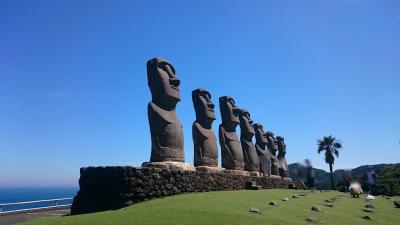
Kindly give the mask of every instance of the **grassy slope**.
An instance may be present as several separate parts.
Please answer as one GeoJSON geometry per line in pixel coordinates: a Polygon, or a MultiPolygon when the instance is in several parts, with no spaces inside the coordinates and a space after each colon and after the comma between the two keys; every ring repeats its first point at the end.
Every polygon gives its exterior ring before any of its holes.
{"type": "Polygon", "coordinates": [[[135,224],[139,225],[156,224],[240,224],[273,224],[277,225],[304,224],[311,224],[304,219],[310,215],[318,220],[316,224],[338,224],[342,225],[349,224],[400,224],[399,209],[393,207],[393,203],[381,197],[376,200],[374,212],[369,214],[374,220],[368,221],[361,218],[368,214],[361,210],[365,204],[365,200],[346,197],[342,197],[335,202],[333,208],[324,207],[324,200],[337,195],[343,195],[338,192],[327,192],[294,198],[291,196],[304,192],[292,190],[272,190],[250,191],[243,190],[241,191],[230,191],[187,194],[149,201],[131,206],[120,210],[75,216],[44,218],[39,218],[22,224],[27,225],[44,225],[49,224],[64,225],[69,224],[74,225],[85,224],[104,225],[108,224],[119,225],[135,224]],[[321,206],[322,212],[314,212],[309,209],[315,205],[321,206]],[[258,214],[248,212],[251,206],[259,209],[262,213],[258,214]],[[270,200],[275,200],[279,206],[267,205],[270,200]],[[290,197],[288,202],[281,201],[285,197],[290,197]]]}

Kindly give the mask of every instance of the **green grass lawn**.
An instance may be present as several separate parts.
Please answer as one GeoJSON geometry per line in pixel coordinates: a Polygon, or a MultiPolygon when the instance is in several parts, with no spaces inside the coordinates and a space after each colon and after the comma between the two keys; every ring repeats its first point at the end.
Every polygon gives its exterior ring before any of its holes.
{"type": "Polygon", "coordinates": [[[353,225],[360,224],[391,224],[396,225],[400,224],[400,209],[394,207],[393,203],[379,196],[374,202],[375,207],[372,213],[362,212],[366,202],[364,198],[354,199],[335,191],[319,193],[312,193],[295,199],[291,196],[310,192],[293,190],[261,190],[257,191],[241,190],[239,191],[227,191],[187,194],[159,199],[137,204],[119,210],[73,216],[39,218],[23,223],[25,225],[45,225],[49,224],[62,225],[78,225],[82,224],[103,225],[124,225],[135,224],[140,225],[181,224],[225,224],[229,225],[240,224],[271,224],[275,225],[306,224],[314,224],[305,220],[308,216],[316,219],[315,224],[333,224],[344,225],[349,224],[353,225]],[[334,202],[332,208],[325,206],[324,200],[340,195],[339,199],[334,202]],[[311,211],[311,206],[320,206],[321,212],[311,211]],[[252,206],[260,210],[260,213],[248,212],[252,206]],[[275,207],[267,204],[273,199],[279,204],[275,207]],[[369,214],[373,220],[366,220],[361,217],[369,214]],[[283,197],[288,197],[290,201],[282,201],[283,197]]]}

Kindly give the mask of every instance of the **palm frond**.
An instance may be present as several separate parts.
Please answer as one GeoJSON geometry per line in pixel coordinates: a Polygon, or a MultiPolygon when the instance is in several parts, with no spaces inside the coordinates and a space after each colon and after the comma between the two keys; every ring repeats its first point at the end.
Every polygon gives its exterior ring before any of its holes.
{"type": "Polygon", "coordinates": [[[318,148],[318,153],[320,153],[325,150],[325,147],[321,145],[319,145],[318,148]]]}
{"type": "Polygon", "coordinates": [[[318,152],[318,153],[322,153],[320,152],[325,151],[325,162],[333,164],[334,162],[334,156],[339,157],[339,149],[343,148],[342,147],[342,143],[341,145],[340,140],[338,140],[334,137],[331,135],[327,136],[323,136],[322,138],[317,140],[318,152]]]}
{"type": "Polygon", "coordinates": [[[342,144],[338,142],[335,142],[333,145],[334,148],[337,149],[341,149],[342,148],[342,144]]]}
{"type": "Polygon", "coordinates": [[[335,155],[338,159],[339,155],[339,151],[337,149],[333,149],[334,156],[335,155]]]}

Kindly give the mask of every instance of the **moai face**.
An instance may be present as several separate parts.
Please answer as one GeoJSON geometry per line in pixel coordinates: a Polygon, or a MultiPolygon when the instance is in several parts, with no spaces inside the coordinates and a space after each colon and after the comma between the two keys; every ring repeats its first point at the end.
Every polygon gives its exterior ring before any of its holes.
{"type": "Polygon", "coordinates": [[[193,103],[195,110],[196,116],[196,120],[202,121],[205,120],[210,120],[212,121],[216,119],[215,114],[214,108],[215,106],[212,101],[211,98],[211,94],[207,91],[203,89],[200,88],[193,91],[192,92],[192,97],[193,103]]]}
{"type": "Polygon", "coordinates": [[[252,125],[255,131],[256,141],[256,142],[264,147],[268,144],[268,141],[267,134],[264,132],[262,124],[256,123],[252,125]]]}
{"type": "Polygon", "coordinates": [[[285,154],[286,150],[286,144],[284,142],[284,138],[281,136],[277,136],[276,139],[277,139],[278,149],[280,152],[284,152],[285,154]]]}
{"type": "Polygon", "coordinates": [[[268,138],[268,147],[271,151],[275,151],[278,150],[277,140],[276,139],[273,132],[272,131],[268,131],[266,134],[266,135],[268,138]]]}
{"type": "Polygon", "coordinates": [[[241,109],[240,112],[240,123],[241,133],[244,134],[250,138],[255,135],[255,131],[253,127],[253,122],[250,117],[250,113],[246,110],[245,109],[241,109]]]}
{"type": "Polygon", "coordinates": [[[221,111],[222,123],[228,125],[232,127],[236,127],[239,123],[239,109],[235,104],[235,102],[233,98],[228,96],[224,96],[219,98],[220,110],[221,111]]]}
{"type": "Polygon", "coordinates": [[[152,59],[147,62],[147,68],[148,84],[150,88],[152,95],[153,102],[163,104],[170,106],[171,105],[175,106],[180,100],[180,93],[179,89],[180,81],[176,76],[174,67],[167,61],[161,58],[157,57],[152,59]]]}

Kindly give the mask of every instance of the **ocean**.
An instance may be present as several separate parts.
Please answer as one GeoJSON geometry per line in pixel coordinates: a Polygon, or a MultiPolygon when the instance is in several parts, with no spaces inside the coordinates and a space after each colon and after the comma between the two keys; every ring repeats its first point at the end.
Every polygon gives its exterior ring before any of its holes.
{"type": "MultiPolygon", "coordinates": [[[[56,188],[52,187],[44,188],[40,188],[36,187],[32,188],[21,187],[13,188],[0,188],[0,203],[9,203],[27,201],[42,200],[58,198],[74,197],[78,191],[78,187],[66,187],[56,188]]],[[[54,205],[53,201],[48,203],[37,203],[12,206],[3,206],[3,212],[13,210],[31,208],[38,207],[42,207],[54,205]]],[[[72,200],[59,201],[59,205],[72,203],[72,200]]]]}

